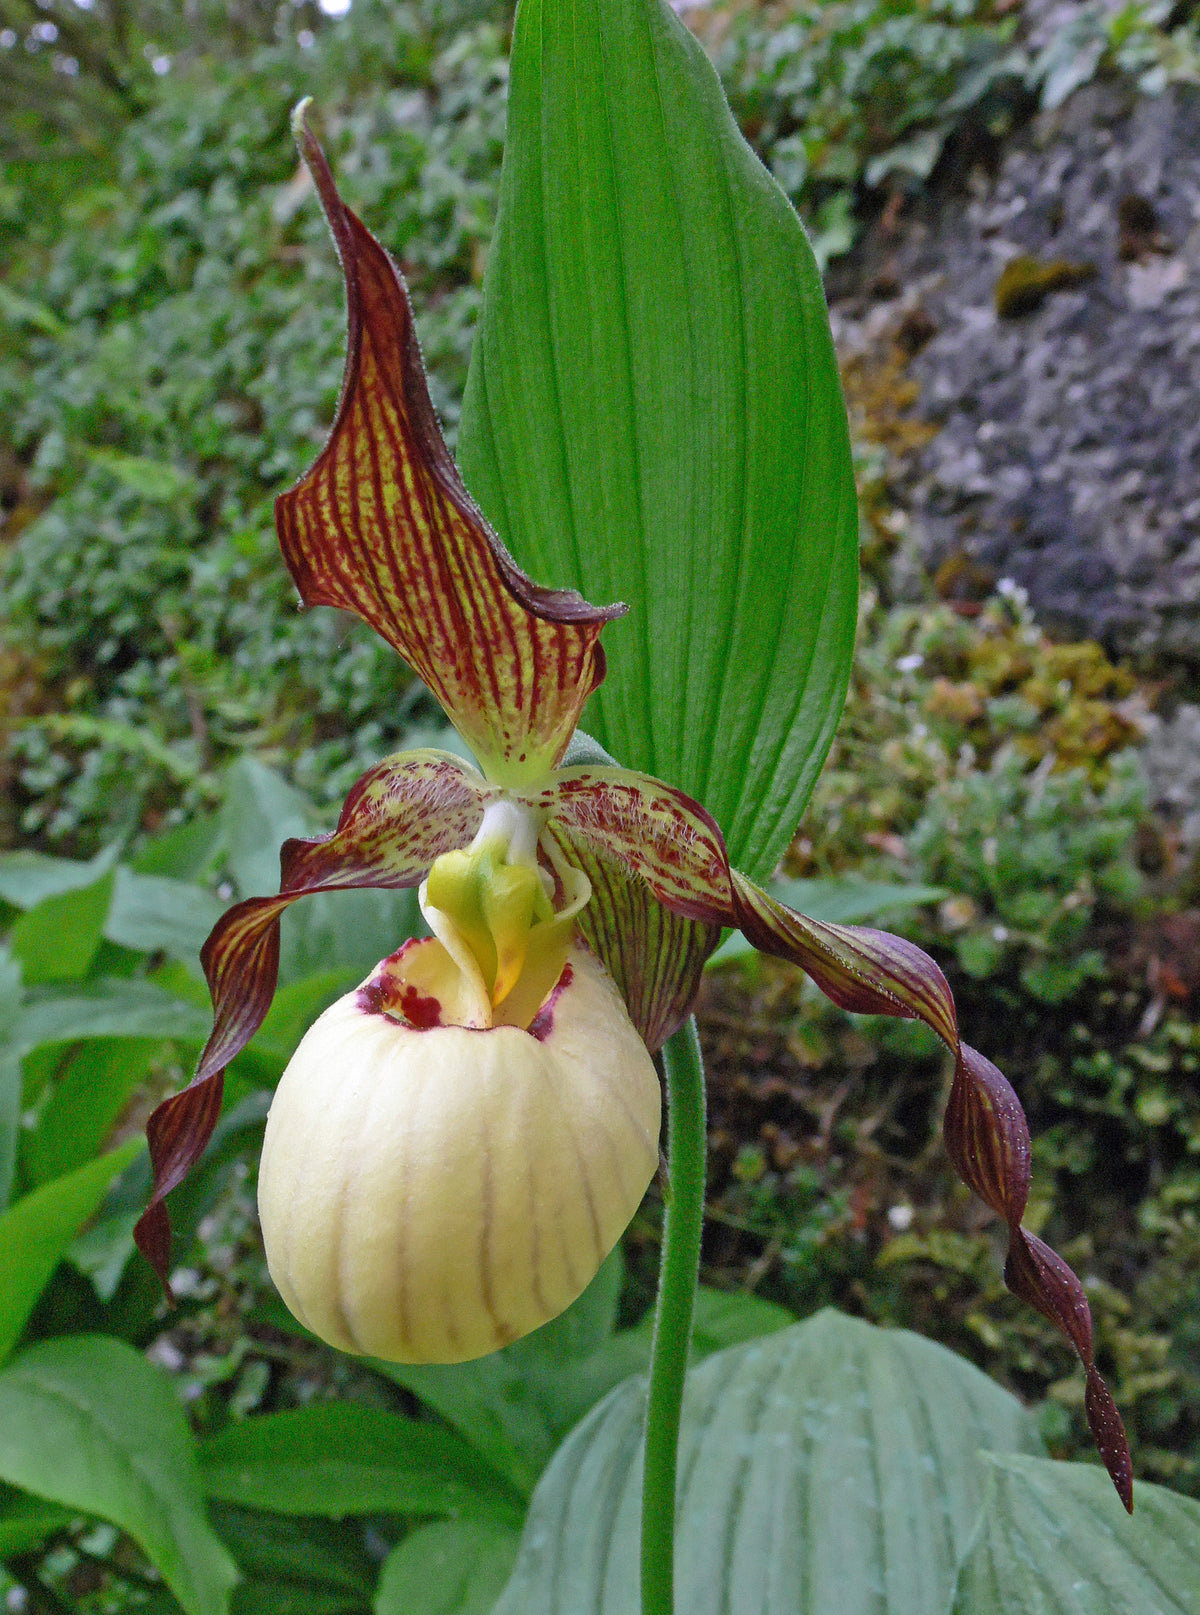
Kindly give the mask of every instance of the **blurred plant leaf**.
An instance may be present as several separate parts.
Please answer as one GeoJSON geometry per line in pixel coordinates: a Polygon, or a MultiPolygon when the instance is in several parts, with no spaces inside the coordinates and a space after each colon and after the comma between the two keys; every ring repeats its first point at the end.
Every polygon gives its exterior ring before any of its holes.
{"type": "Polygon", "coordinates": [[[24,1130],[21,1140],[21,1164],[25,1180],[35,1188],[74,1170],[99,1153],[133,1094],[143,1082],[162,1044],[160,1039],[116,1037],[86,1041],[70,1053],[46,1102],[37,1110],[35,1125],[24,1130]]]}
{"type": "Polygon", "coordinates": [[[147,1037],[172,1038],[189,1043],[203,1043],[211,1027],[211,1014],[147,980],[117,978],[75,985],[70,992],[42,990],[29,996],[15,1023],[13,1041],[21,1054],[40,1046],[98,1037],[147,1037]]]}
{"type": "Polygon", "coordinates": [[[117,869],[111,907],[104,926],[104,936],[110,941],[143,953],[163,952],[198,969],[198,954],[225,906],[206,889],[172,877],[138,874],[124,867],[117,869]]]}
{"type": "MultiPolygon", "coordinates": [[[[1033,1421],[1014,1398],[947,1350],[903,1331],[882,1330],[827,1310],[806,1322],[712,1356],[689,1373],[683,1415],[677,1555],[679,1607],[694,1615],[729,1615],[744,1609],[767,1615],[928,1615],[949,1605],[958,1563],[970,1540],[988,1483],[979,1448],[1032,1452],[1040,1448],[1033,1421]]],[[[619,1387],[578,1426],[556,1454],[533,1498],[516,1568],[494,1615],[613,1615],[636,1608],[644,1383],[637,1378],[619,1387]]]]}
{"type": "Polygon", "coordinates": [[[484,1516],[519,1524],[521,1510],[518,1499],[500,1485],[495,1474],[462,1438],[431,1422],[421,1422],[356,1403],[341,1401],[246,1419],[204,1442],[198,1451],[206,1494],[220,1501],[285,1513],[327,1516],[388,1512],[422,1516],[484,1516]]]}
{"type": "Polygon", "coordinates": [[[519,1531],[494,1523],[470,1520],[440,1522],[413,1531],[385,1560],[374,1605],[375,1615],[489,1615],[511,1572],[519,1545],[519,1531]]]}
{"type": "Polygon", "coordinates": [[[279,849],[283,839],[308,835],[312,827],[312,806],[305,797],[277,773],[251,756],[239,758],[225,775],[223,802],[219,819],[221,844],[240,898],[277,892],[280,874],[279,849]]]}
{"type": "Polygon", "coordinates": [[[796,214],[741,138],[712,67],[686,28],[659,0],[524,0],[516,20],[500,212],[491,247],[458,447],[465,480],[520,562],[545,584],[577,586],[591,601],[627,600],[632,613],[607,632],[609,676],[589,704],[585,724],[622,764],[657,774],[699,798],[724,826],[733,860],[758,877],[771,872],[792,834],[826,752],[845,693],[854,636],[858,532],[848,433],[820,278],[796,214]]]}
{"type": "Polygon", "coordinates": [[[120,851],[119,845],[114,843],[104,848],[91,860],[81,861],[49,856],[24,848],[0,854],[0,899],[19,909],[30,909],[49,898],[93,885],[116,864],[120,851]]]}
{"type": "Polygon", "coordinates": [[[114,875],[111,870],[92,884],[43,898],[15,921],[8,934],[9,949],[20,964],[25,986],[80,981],[88,974],[99,948],[114,889],[114,875]]]}
{"type": "Polygon", "coordinates": [[[364,1548],[357,1523],[340,1524],[323,1519],[261,1513],[217,1504],[212,1510],[217,1531],[230,1548],[246,1580],[233,1591],[233,1615],[367,1615],[376,1571],[364,1548]]]}
{"type": "Polygon", "coordinates": [[[185,881],[195,881],[208,872],[215,858],[220,842],[220,818],[216,812],[199,815],[178,826],[154,836],[144,843],[130,860],[129,866],[135,873],[151,876],[164,876],[185,881]]]}
{"type": "Polygon", "coordinates": [[[168,463],[110,448],[92,447],[88,450],[89,457],[121,483],[140,496],[153,502],[171,502],[194,495],[196,486],[195,478],[188,472],[168,463]]]}
{"type": "Polygon", "coordinates": [[[283,916],[281,947],[280,978],[284,984],[328,971],[335,965],[347,974],[346,988],[362,980],[379,960],[397,949],[408,937],[426,933],[414,889],[396,891],[367,889],[315,894],[295,906],[283,916]]]}
{"type": "Polygon", "coordinates": [[[978,1531],[960,1572],[951,1615],[1004,1615],[1013,1610],[1073,1615],[1195,1615],[1200,1609],[1200,1503],[1147,1483],[1138,1483],[1134,1516],[1125,1516],[1104,1472],[1098,1465],[1057,1462],[1012,1454],[985,1454],[991,1480],[978,1531]]]}
{"type": "Polygon", "coordinates": [[[697,1358],[747,1341],[759,1339],[795,1324],[794,1315],[783,1307],[756,1295],[733,1291],[720,1291],[701,1284],[697,1292],[693,1329],[692,1352],[697,1358]]]}
{"type": "Polygon", "coordinates": [[[274,998],[267,1016],[242,1059],[255,1058],[268,1071],[272,1083],[278,1078],[307,1030],[326,1008],[360,979],[355,972],[340,968],[301,978],[279,989],[274,998]]]}
{"type": "Polygon", "coordinates": [[[182,1410],[168,1380],[125,1343],[98,1336],[78,1336],[39,1343],[19,1355],[0,1374],[0,1478],[48,1500],[113,1522],[138,1542],[189,1615],[225,1615],[237,1571],[206,1521],[195,1466],[193,1445],[182,1410]]]}
{"type": "Polygon", "coordinates": [[[57,337],[64,335],[69,328],[52,310],[32,297],[16,291],[0,282],[0,320],[14,327],[32,330],[46,336],[57,337]]]}
{"type": "Polygon", "coordinates": [[[73,1517],[71,1511],[0,1484],[0,1561],[8,1560],[42,1544],[47,1538],[70,1523],[73,1517]]]}
{"type": "Polygon", "coordinates": [[[22,1104],[22,1071],[16,1034],[23,998],[20,967],[4,944],[0,942],[0,1212],[8,1205],[15,1172],[22,1104]]]}
{"type": "Polygon", "coordinates": [[[182,751],[153,733],[146,723],[137,725],[113,718],[97,718],[77,713],[47,713],[16,721],[13,727],[19,730],[41,730],[54,739],[81,746],[98,745],[137,760],[143,760],[153,765],[178,784],[189,785],[196,782],[200,771],[195,762],[182,751]]]}
{"type": "Polygon", "coordinates": [[[96,1211],[114,1178],[145,1148],[145,1140],[139,1137],[22,1197],[0,1216],[0,1362],[7,1358],[19,1340],[26,1321],[56,1267],[84,1222],[96,1211]]]}

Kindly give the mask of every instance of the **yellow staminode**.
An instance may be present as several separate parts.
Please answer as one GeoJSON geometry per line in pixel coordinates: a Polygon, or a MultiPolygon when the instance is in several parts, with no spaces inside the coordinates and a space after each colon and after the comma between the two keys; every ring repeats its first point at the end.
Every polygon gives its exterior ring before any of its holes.
{"type": "Polygon", "coordinates": [[[567,958],[576,916],[591,896],[590,883],[582,872],[555,859],[556,884],[537,864],[540,818],[523,804],[505,798],[491,804],[470,847],[444,854],[435,861],[419,891],[422,909],[434,935],[485,1002],[471,1023],[527,1026],[560,977],[567,958]],[[562,907],[554,908],[554,896],[560,895],[562,907]]]}

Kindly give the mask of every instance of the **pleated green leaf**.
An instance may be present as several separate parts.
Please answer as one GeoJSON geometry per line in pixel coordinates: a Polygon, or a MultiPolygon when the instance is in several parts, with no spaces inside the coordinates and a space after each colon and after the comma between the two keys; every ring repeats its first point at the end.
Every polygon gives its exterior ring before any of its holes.
{"type": "MultiPolygon", "coordinates": [[[[977,1520],[989,1474],[978,1451],[1036,1452],[1040,1446],[1032,1421],[1021,1405],[967,1362],[908,1332],[882,1330],[827,1310],[802,1324],[715,1355],[690,1372],[684,1404],[676,1559],[677,1607],[693,1615],[938,1615],[949,1607],[958,1566],[977,1520]]],[[[534,1495],[516,1568],[494,1615],[636,1615],[644,1384],[633,1379],[621,1386],[567,1437],[534,1495]]]]}
{"type": "Polygon", "coordinates": [[[977,1537],[960,1571],[952,1615],[1142,1615],[1200,1615],[1200,1504],[1151,1484],[1137,1483],[1133,1517],[1126,1516],[1104,1471],[1095,1465],[1061,1463],[1009,1454],[988,1456],[991,1479],[977,1537]]]}
{"type": "Polygon", "coordinates": [[[98,1336],[75,1336],[41,1343],[20,1354],[0,1374],[0,1480],[67,1508],[112,1521],[140,1544],[188,1615],[226,1615],[236,1572],[231,1559],[207,1523],[197,1478],[193,1446],[182,1410],[167,1378],[124,1342],[98,1336]]]}
{"type": "Polygon", "coordinates": [[[857,524],[847,429],[820,278],[792,207],[741,139],[711,65],[684,26],[661,0],[520,0],[514,38],[500,214],[490,254],[458,448],[466,482],[519,561],[545,584],[576,586],[594,601],[627,601],[631,613],[605,629],[609,676],[588,705],[584,724],[622,764],[667,779],[704,803],[726,829],[733,862],[759,877],[770,871],[794,830],[838,718],[849,672],[857,581],[857,524]]]}
{"type": "Polygon", "coordinates": [[[375,1408],[345,1401],[261,1416],[236,1424],[200,1445],[200,1460],[205,1490],[214,1499],[282,1513],[331,1517],[377,1512],[490,1516],[511,1522],[520,1518],[519,1501],[461,1438],[432,1423],[419,1422],[375,1408]]]}

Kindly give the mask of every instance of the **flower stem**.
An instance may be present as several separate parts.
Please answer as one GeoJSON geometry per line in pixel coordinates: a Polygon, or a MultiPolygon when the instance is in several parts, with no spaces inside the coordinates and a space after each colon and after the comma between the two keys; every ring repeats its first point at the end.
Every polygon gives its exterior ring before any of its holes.
{"type": "Polygon", "coordinates": [[[695,1021],[691,1019],[669,1039],[663,1051],[668,1107],[668,1176],[646,1424],[641,1546],[642,1615],[675,1615],[673,1586],[677,1455],[682,1397],[687,1366],[703,1224],[706,1151],[706,1123],[704,1070],[695,1021]]]}

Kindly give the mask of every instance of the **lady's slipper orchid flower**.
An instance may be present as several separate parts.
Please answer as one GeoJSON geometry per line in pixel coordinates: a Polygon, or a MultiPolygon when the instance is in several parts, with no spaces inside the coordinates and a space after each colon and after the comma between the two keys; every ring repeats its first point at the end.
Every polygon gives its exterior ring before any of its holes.
{"type": "Polygon", "coordinates": [[[481,768],[435,751],[400,753],[377,764],[354,786],[331,836],[283,844],[279,895],[243,900],[221,918],[202,952],[216,1019],[192,1085],[157,1108],[148,1126],[155,1185],[137,1240],[165,1283],[171,1246],[164,1198],[200,1157],[220,1110],[223,1070],[262,1024],[276,985],[280,914],[308,892],[355,887],[419,887],[432,938],[406,944],[310,1030],[281,1082],[264,1149],[260,1201],[271,1269],[292,1309],[338,1346],[401,1358],[462,1357],[486,1351],[549,1318],[582,1289],[636,1207],[654,1169],[659,1096],[648,1057],[686,1017],[722,927],[738,927],[758,949],[801,965],[829,998],[847,1010],[922,1019],[955,1057],[944,1135],[957,1172],[1008,1225],[1007,1285],[1063,1331],[1084,1363],[1088,1422],[1123,1501],[1131,1506],[1131,1464],[1119,1415],[1094,1362],[1090,1309],[1072,1269],[1021,1224],[1030,1184],[1030,1137],[1016,1093],[992,1062],[960,1041],[952,997],[941,970],[913,944],[872,929],[819,923],[787,909],[731,868],[720,829],[700,805],[667,784],[615,766],[561,766],[585,700],[605,675],[600,630],[624,607],[593,608],[574,592],[538,588],[517,568],[470,499],[440,434],[425,382],[405,287],[389,256],[341,201],[320,147],[300,119],[296,131],[339,249],[348,292],[350,352],[331,438],[308,474],[276,503],[281,549],[304,602],[350,609],[379,632],[431,688],[481,768]]]}

